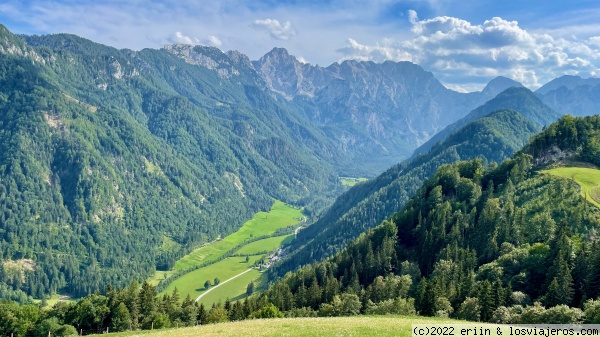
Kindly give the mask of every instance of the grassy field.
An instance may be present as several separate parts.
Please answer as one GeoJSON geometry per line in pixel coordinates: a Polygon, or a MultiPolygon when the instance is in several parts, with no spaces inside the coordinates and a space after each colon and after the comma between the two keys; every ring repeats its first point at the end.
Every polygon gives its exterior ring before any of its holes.
{"type": "Polygon", "coordinates": [[[541,172],[557,176],[573,179],[581,186],[581,195],[598,207],[600,207],[600,170],[591,168],[573,167],[563,167],[547,170],[541,172]]]}
{"type": "Polygon", "coordinates": [[[368,179],[369,178],[365,178],[343,177],[339,177],[340,181],[341,181],[342,185],[351,187],[360,182],[367,181],[368,179]]]}
{"type": "Polygon", "coordinates": [[[182,299],[189,293],[192,298],[195,299],[206,290],[204,286],[205,281],[209,280],[212,286],[215,277],[219,277],[220,281],[224,281],[232,277],[245,271],[252,266],[255,262],[265,255],[255,255],[249,257],[249,262],[245,263],[245,257],[231,257],[202,268],[187,273],[173,281],[167,288],[165,292],[171,293],[176,286],[182,299]]]}
{"type": "Polygon", "coordinates": [[[282,336],[315,337],[325,336],[408,337],[412,335],[412,324],[426,324],[467,323],[448,319],[416,317],[382,316],[356,316],[351,317],[306,318],[250,320],[237,322],[225,323],[186,328],[155,331],[141,331],[118,333],[112,335],[117,336],[136,336],[163,337],[176,335],[180,337],[195,337],[242,336],[246,337],[259,336],[282,336]]]}
{"type": "MultiPolygon", "coordinates": [[[[79,299],[74,299],[67,295],[57,294],[55,294],[46,300],[47,306],[49,309],[57,303],[63,301],[71,301],[75,302],[79,299]]],[[[38,299],[37,299],[33,301],[39,304],[43,301],[38,299]]]]}
{"type": "Polygon", "coordinates": [[[247,285],[254,280],[256,288],[262,284],[259,280],[263,274],[258,269],[254,269],[249,272],[242,275],[216,288],[200,299],[198,303],[204,303],[208,309],[214,303],[224,303],[228,297],[231,301],[243,300],[246,296],[247,285]]]}
{"type": "Polygon", "coordinates": [[[298,219],[304,216],[300,210],[287,205],[280,201],[276,201],[269,212],[260,212],[255,214],[253,218],[245,223],[239,230],[221,240],[197,249],[176,262],[175,269],[177,270],[188,269],[204,262],[217,260],[220,256],[251,238],[256,237],[273,234],[278,229],[288,227],[299,223],[298,219]]]}
{"type": "Polygon", "coordinates": [[[294,237],[294,234],[290,234],[288,235],[278,236],[260,240],[250,243],[244,246],[239,250],[235,253],[239,254],[254,255],[260,252],[266,251],[269,252],[279,247],[292,241],[294,237]]]}

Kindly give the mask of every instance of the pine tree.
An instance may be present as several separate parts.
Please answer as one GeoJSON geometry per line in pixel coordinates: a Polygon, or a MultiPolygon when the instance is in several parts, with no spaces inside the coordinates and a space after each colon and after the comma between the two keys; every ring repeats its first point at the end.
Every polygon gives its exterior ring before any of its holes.
{"type": "Polygon", "coordinates": [[[120,303],[112,313],[110,331],[114,331],[116,332],[121,331],[125,331],[130,329],[132,323],[131,318],[129,311],[124,303],[120,303]]]}
{"type": "Polygon", "coordinates": [[[208,314],[205,307],[203,303],[201,303],[198,309],[197,317],[197,321],[201,324],[207,324],[207,320],[208,314]]]}
{"type": "Polygon", "coordinates": [[[494,305],[494,296],[492,292],[492,286],[488,280],[484,280],[481,285],[481,286],[478,298],[481,308],[480,317],[482,321],[487,322],[492,318],[493,311],[495,310],[494,305]]]}

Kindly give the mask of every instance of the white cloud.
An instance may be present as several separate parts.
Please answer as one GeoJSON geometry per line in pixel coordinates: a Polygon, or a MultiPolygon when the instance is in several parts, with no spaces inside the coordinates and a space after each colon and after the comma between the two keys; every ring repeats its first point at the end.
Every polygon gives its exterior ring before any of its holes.
{"type": "Polygon", "coordinates": [[[296,59],[301,63],[305,64],[309,64],[309,63],[305,58],[301,56],[297,56],[296,59]]]}
{"type": "Polygon", "coordinates": [[[266,19],[262,20],[255,20],[252,25],[254,28],[267,30],[270,34],[272,38],[285,41],[289,40],[296,35],[296,32],[290,21],[287,21],[282,24],[278,20],[274,19],[266,19]]]}
{"type": "Polygon", "coordinates": [[[217,36],[211,35],[207,37],[205,43],[208,45],[213,46],[219,48],[222,46],[222,42],[217,36]]]}
{"type": "Polygon", "coordinates": [[[192,39],[191,37],[187,36],[182,33],[178,31],[173,34],[169,39],[170,42],[180,44],[186,44],[193,45],[196,40],[197,42],[197,39],[192,39]]]}
{"type": "Polygon", "coordinates": [[[398,61],[408,60],[423,66],[448,82],[449,87],[458,87],[464,78],[476,79],[482,85],[492,77],[500,75],[510,77],[534,89],[553,78],[566,74],[593,74],[598,72],[600,61],[600,36],[591,37],[586,40],[580,40],[575,37],[554,37],[546,33],[530,32],[520,27],[518,21],[510,21],[497,17],[485,21],[481,24],[476,24],[454,17],[440,16],[420,21],[415,10],[409,10],[408,19],[412,26],[413,37],[397,40],[384,40],[380,43],[370,44],[362,44],[353,39],[348,39],[343,47],[337,50],[342,54],[342,59],[351,59],[381,61],[388,59],[398,61]]]}

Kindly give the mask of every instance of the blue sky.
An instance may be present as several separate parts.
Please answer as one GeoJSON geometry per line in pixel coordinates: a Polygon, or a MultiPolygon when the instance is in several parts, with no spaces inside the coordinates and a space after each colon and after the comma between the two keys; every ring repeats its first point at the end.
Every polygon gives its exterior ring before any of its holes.
{"type": "Polygon", "coordinates": [[[435,74],[446,86],[459,90],[479,90],[493,77],[501,75],[515,79],[534,89],[558,76],[566,74],[600,77],[600,4],[596,1],[482,0],[478,1],[430,0],[375,0],[369,1],[347,0],[285,0],[241,0],[219,1],[167,0],[160,1],[120,0],[91,1],[85,0],[3,0],[0,4],[0,22],[16,33],[30,34],[73,33],[110,46],[133,49],[158,48],[170,43],[213,45],[223,50],[237,49],[255,60],[274,47],[283,47],[303,61],[324,66],[347,59],[370,60],[377,62],[388,60],[415,62],[435,74]]]}

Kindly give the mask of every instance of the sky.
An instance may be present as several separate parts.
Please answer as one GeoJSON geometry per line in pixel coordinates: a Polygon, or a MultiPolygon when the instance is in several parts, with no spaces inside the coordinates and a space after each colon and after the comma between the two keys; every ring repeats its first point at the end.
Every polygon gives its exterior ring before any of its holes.
{"type": "Polygon", "coordinates": [[[413,62],[430,71],[447,87],[460,91],[481,90],[487,82],[497,76],[507,76],[534,90],[558,76],[572,75],[600,77],[600,2],[596,0],[573,0],[569,1],[511,0],[373,0],[369,1],[347,0],[232,0],[228,1],[168,0],[95,0],[1,0],[0,5],[0,23],[16,34],[33,34],[72,33],[109,46],[139,50],[146,48],[162,48],[165,44],[180,43],[215,46],[224,51],[237,49],[255,61],[274,47],[283,47],[303,62],[325,66],[348,59],[381,62],[388,60],[413,62]]]}

